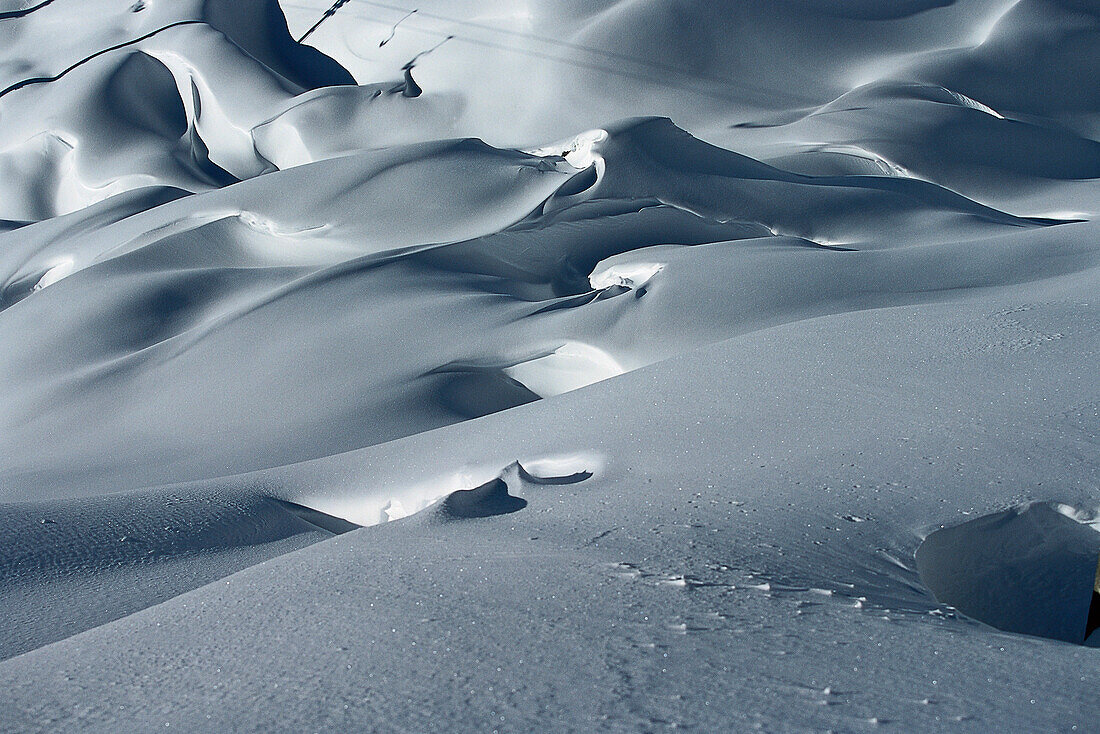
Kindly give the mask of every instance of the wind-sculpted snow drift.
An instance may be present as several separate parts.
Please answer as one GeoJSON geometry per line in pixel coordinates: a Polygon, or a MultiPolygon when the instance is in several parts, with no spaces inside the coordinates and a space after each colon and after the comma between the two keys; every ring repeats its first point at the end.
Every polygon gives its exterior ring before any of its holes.
{"type": "Polygon", "coordinates": [[[859,729],[892,721],[908,729],[1088,730],[1098,720],[1096,658],[1085,635],[1096,565],[1100,244],[1100,98],[1081,81],[1100,74],[1100,11],[1080,0],[492,3],[344,4],[298,44],[329,4],[226,0],[57,0],[0,7],[0,605],[9,621],[0,631],[0,720],[15,730],[164,728],[452,730],[859,729]]]}

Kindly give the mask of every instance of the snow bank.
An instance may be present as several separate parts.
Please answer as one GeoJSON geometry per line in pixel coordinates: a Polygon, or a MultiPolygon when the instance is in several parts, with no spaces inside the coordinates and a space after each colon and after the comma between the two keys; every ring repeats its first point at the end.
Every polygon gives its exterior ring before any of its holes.
{"type": "Polygon", "coordinates": [[[331,3],[209,0],[58,0],[0,10],[0,571],[2,719],[10,730],[109,729],[476,729],[653,730],[857,730],[894,721],[911,728],[1086,730],[1100,713],[1084,647],[1086,635],[1099,536],[1065,507],[1094,508],[1100,241],[1100,96],[1082,81],[1100,73],[1100,14],[1082,0],[777,0],[773,2],[462,0],[419,7],[347,2],[298,44],[331,3]]]}

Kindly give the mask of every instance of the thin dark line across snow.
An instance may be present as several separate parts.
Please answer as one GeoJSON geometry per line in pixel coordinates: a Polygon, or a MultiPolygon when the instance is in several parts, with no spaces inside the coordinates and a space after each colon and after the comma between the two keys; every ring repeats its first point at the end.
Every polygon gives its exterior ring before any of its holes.
{"type": "MultiPolygon", "coordinates": [[[[688,70],[667,64],[545,36],[460,19],[416,9],[415,17],[450,23],[482,31],[510,36],[526,41],[535,41],[545,44],[604,58],[612,62],[626,62],[635,66],[681,77],[679,82],[639,72],[632,72],[612,65],[580,60],[513,45],[509,45],[467,36],[453,34],[456,41],[558,62],[563,64],[700,94],[718,99],[741,100],[741,95],[723,94],[700,85],[685,84],[684,81],[708,82],[744,91],[751,91],[772,102],[780,90],[763,88],[740,79],[734,82],[729,79],[688,70]]],[[[364,0],[358,0],[358,4],[412,15],[411,9],[401,6],[364,0]]],[[[444,31],[416,26],[410,23],[402,23],[402,27],[430,35],[447,35],[444,31]]],[[[293,2],[282,2],[284,6],[311,10],[311,6],[293,2]]]]}
{"type": "Polygon", "coordinates": [[[334,15],[340,8],[346,4],[349,0],[337,0],[324,13],[321,18],[314,23],[298,40],[298,43],[301,43],[307,38],[326,20],[334,15]]]}
{"type": "Polygon", "coordinates": [[[16,10],[0,12],[0,20],[4,20],[24,17],[25,16],[42,8],[51,4],[55,0],[44,0],[36,5],[27,8],[16,10]]]}
{"type": "Polygon", "coordinates": [[[109,47],[96,52],[74,63],[55,75],[25,79],[15,83],[0,91],[0,98],[10,93],[27,86],[35,84],[52,82],[57,80],[86,63],[98,57],[116,50],[135,44],[152,37],[168,29],[188,25],[204,25],[207,21],[199,20],[182,20],[167,25],[154,30],[141,36],[109,47]]]}

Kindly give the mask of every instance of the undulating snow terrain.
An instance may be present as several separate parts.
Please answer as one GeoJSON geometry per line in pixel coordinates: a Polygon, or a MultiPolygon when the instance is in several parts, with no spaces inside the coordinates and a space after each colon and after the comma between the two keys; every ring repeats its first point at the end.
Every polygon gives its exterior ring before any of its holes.
{"type": "Polygon", "coordinates": [[[329,0],[1,0],[0,5],[0,730],[9,731],[847,731],[1098,731],[1100,720],[1100,633],[1094,634],[1100,520],[1100,7],[1094,0],[433,0],[414,5],[350,0],[321,22],[329,0]]]}

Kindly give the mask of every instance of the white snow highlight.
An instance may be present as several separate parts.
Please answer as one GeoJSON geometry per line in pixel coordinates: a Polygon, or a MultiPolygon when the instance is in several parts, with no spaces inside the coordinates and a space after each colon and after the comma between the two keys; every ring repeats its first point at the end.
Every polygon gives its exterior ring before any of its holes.
{"type": "Polygon", "coordinates": [[[1100,506],[1095,492],[1100,405],[1100,91],[1100,9],[1086,0],[590,0],[485,0],[412,5],[324,0],[26,0],[0,9],[0,662],[3,731],[785,731],[1090,731],[1100,718],[1093,648],[1100,644],[1100,506]]]}
{"type": "Polygon", "coordinates": [[[626,263],[610,265],[604,268],[595,270],[589,277],[589,281],[593,289],[600,290],[615,286],[619,286],[634,289],[642,288],[658,273],[666,266],[662,263],[626,263]]]}
{"type": "Polygon", "coordinates": [[[625,370],[611,355],[593,346],[576,342],[570,342],[558,348],[548,355],[505,368],[504,372],[541,397],[550,397],[574,390],[623,374],[625,370]]]}

